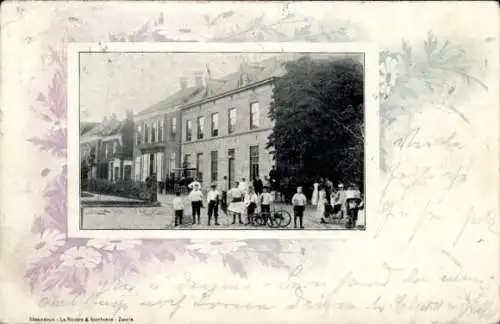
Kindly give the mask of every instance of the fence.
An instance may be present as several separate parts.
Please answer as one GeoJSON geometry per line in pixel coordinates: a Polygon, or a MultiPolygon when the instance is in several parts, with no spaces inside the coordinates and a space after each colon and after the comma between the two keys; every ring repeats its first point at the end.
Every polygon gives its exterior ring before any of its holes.
{"type": "Polygon", "coordinates": [[[101,179],[89,179],[82,187],[82,189],[94,193],[112,195],[120,197],[143,200],[156,201],[156,185],[154,184],[148,187],[145,182],[135,182],[131,180],[121,180],[113,181],[101,179]]]}

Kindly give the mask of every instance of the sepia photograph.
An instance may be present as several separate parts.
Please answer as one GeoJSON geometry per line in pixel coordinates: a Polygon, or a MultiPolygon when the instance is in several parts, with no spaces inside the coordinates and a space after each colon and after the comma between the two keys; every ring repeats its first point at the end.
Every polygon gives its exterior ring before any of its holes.
{"type": "Polygon", "coordinates": [[[365,54],[361,52],[314,52],[298,51],[250,52],[225,50],[220,52],[128,51],[110,51],[80,52],[78,56],[79,152],[79,230],[264,230],[362,230],[366,229],[365,136],[365,54]]]}

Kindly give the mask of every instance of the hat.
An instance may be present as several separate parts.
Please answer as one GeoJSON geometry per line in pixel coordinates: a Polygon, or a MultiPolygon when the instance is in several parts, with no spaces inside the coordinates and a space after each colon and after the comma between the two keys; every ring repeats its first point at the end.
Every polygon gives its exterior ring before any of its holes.
{"type": "Polygon", "coordinates": [[[210,187],[212,188],[216,188],[217,185],[214,183],[213,185],[212,183],[210,187]]]}
{"type": "Polygon", "coordinates": [[[345,186],[343,184],[339,184],[338,186],[339,188],[343,188],[345,186]]]}

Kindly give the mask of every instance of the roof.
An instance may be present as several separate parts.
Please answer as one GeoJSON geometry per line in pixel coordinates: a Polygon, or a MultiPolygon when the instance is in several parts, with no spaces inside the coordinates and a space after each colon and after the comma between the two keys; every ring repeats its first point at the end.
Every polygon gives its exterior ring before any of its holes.
{"type": "Polygon", "coordinates": [[[289,53],[278,55],[273,57],[259,62],[245,63],[240,64],[238,71],[217,79],[205,79],[206,87],[191,87],[178,91],[157,104],[153,105],[135,115],[138,116],[144,115],[164,109],[168,109],[180,105],[193,104],[201,100],[220,95],[235,90],[244,86],[257,83],[275,77],[283,76],[286,72],[285,63],[290,61],[295,60],[304,55],[300,53],[289,53]]]}
{"type": "Polygon", "coordinates": [[[80,125],[80,135],[83,135],[95,127],[99,125],[99,123],[95,122],[81,122],[80,125]]]}
{"type": "Polygon", "coordinates": [[[244,86],[266,80],[272,77],[277,77],[286,73],[284,62],[285,63],[294,59],[297,58],[297,54],[292,54],[288,55],[280,55],[259,62],[243,63],[240,65],[239,70],[224,77],[217,79],[206,80],[206,87],[203,91],[189,99],[187,103],[193,103],[200,100],[232,91],[244,86]]]}
{"type": "Polygon", "coordinates": [[[185,103],[188,99],[197,94],[202,92],[203,88],[199,87],[188,87],[188,88],[180,90],[169,96],[164,100],[157,103],[143,110],[136,114],[136,116],[144,115],[155,112],[160,110],[165,109],[171,108],[185,103]]]}
{"type": "Polygon", "coordinates": [[[119,134],[125,122],[126,121],[122,121],[114,119],[107,119],[84,134],[85,137],[97,136],[101,137],[105,137],[113,135],[119,134]]]}

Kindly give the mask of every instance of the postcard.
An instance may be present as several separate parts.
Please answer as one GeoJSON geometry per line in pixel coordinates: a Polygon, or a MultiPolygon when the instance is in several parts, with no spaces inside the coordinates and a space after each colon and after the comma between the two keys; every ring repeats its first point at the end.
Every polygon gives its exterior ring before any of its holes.
{"type": "Polygon", "coordinates": [[[394,3],[334,2],[14,2],[2,5],[2,65],[0,247],[0,321],[8,323],[353,323],[496,323],[500,320],[499,279],[499,131],[498,6],[492,2],[394,3]]]}

